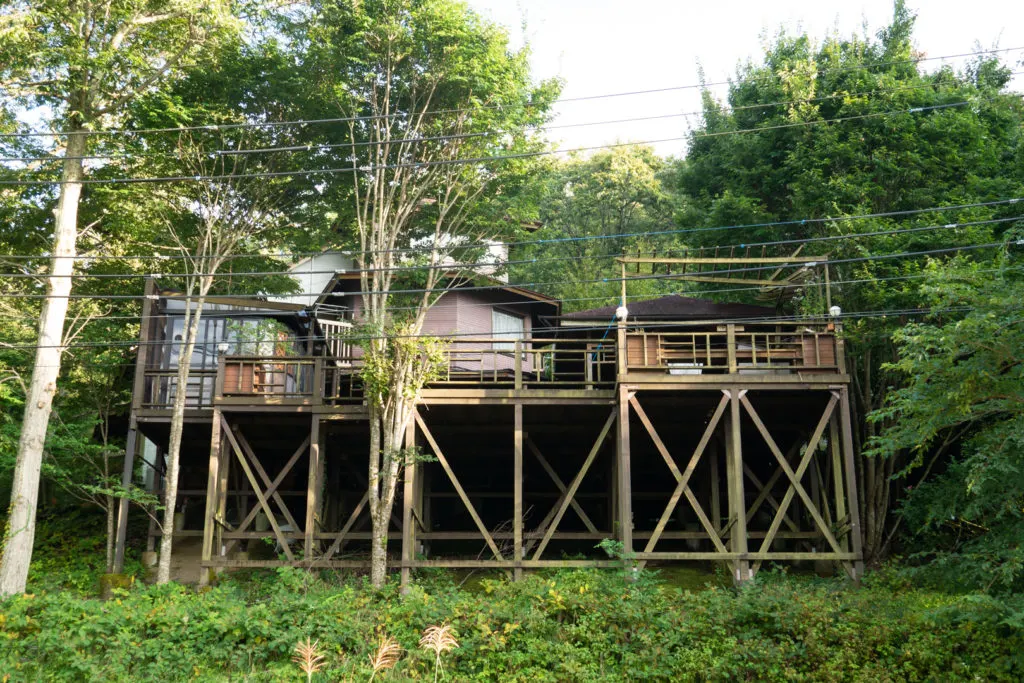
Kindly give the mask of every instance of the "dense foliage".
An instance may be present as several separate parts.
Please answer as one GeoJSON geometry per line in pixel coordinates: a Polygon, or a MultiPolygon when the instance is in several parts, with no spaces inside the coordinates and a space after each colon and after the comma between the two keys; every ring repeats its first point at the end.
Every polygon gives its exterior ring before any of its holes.
{"type": "Polygon", "coordinates": [[[799,578],[765,572],[743,590],[723,589],[714,577],[700,574],[687,590],[673,583],[675,576],[644,572],[636,583],[613,571],[566,571],[531,575],[515,584],[499,576],[473,577],[463,586],[445,572],[423,572],[409,595],[400,596],[395,586],[377,593],[363,579],[291,569],[233,575],[214,588],[198,592],[179,586],[134,587],[105,602],[90,596],[99,566],[87,564],[102,543],[60,532],[51,521],[47,536],[64,542],[42,549],[26,595],[0,603],[0,668],[14,681],[144,680],[253,681],[297,680],[301,674],[291,658],[295,645],[308,637],[319,642],[327,665],[313,680],[364,680],[370,677],[368,659],[383,633],[395,637],[405,651],[396,668],[376,680],[431,679],[434,657],[416,648],[421,632],[429,625],[450,623],[461,646],[441,659],[446,680],[558,681],[673,680],[1018,680],[1024,671],[1022,606],[981,595],[953,596],[916,589],[892,571],[875,574],[861,590],[839,581],[799,578]]]}

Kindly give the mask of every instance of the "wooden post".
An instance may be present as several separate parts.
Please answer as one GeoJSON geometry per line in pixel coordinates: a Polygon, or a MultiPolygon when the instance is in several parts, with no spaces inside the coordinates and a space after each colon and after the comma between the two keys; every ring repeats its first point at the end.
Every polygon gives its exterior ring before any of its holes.
{"type": "MultiPolygon", "coordinates": [[[[729,390],[730,406],[730,414],[727,435],[727,462],[729,521],[731,528],[730,539],[730,548],[733,553],[746,554],[748,550],[747,545],[746,513],[743,478],[743,465],[740,414],[740,391],[738,387],[734,387],[729,390]]],[[[751,579],[749,560],[737,559],[733,563],[733,577],[737,585],[751,579]]]]}
{"type": "Polygon", "coordinates": [[[307,563],[313,560],[315,549],[315,538],[322,474],[322,463],[320,437],[321,421],[319,415],[314,414],[312,418],[309,446],[309,465],[306,504],[306,513],[304,527],[304,557],[307,563]]]}
{"type": "Polygon", "coordinates": [[[513,576],[516,581],[522,578],[523,542],[523,445],[524,441],[523,432],[523,407],[521,403],[516,403],[514,407],[514,493],[513,516],[514,567],[513,576]]]}
{"type": "Polygon", "coordinates": [[[727,352],[729,371],[730,374],[736,374],[738,370],[736,340],[736,324],[730,323],[726,325],[727,339],[727,352]]]}
{"type": "MultiPolygon", "coordinates": [[[[225,520],[228,497],[230,463],[222,434],[218,432],[216,436],[218,437],[217,447],[218,469],[217,499],[216,518],[222,522],[225,520]]],[[[224,524],[216,524],[215,529],[215,541],[214,550],[215,554],[226,558],[227,547],[223,542],[224,524]]],[[[213,434],[211,434],[211,448],[212,444],[213,434]]]]}
{"type": "MultiPolygon", "coordinates": [[[[113,573],[121,573],[123,570],[129,507],[129,502],[126,497],[119,500],[113,569],[113,573]]],[[[131,487],[134,468],[134,460],[138,444],[138,432],[136,418],[132,415],[126,443],[122,477],[122,488],[126,491],[131,487]]]]}
{"type": "MultiPolygon", "coordinates": [[[[847,523],[847,516],[844,485],[843,480],[842,449],[840,441],[839,417],[834,413],[830,419],[830,430],[829,443],[832,459],[832,469],[835,507],[836,513],[836,523],[842,525],[847,523]]],[[[848,551],[850,546],[849,541],[850,534],[846,533],[839,539],[844,551],[848,551]]]]}
{"type": "MultiPolygon", "coordinates": [[[[214,407],[211,426],[211,439],[204,523],[202,553],[201,559],[204,564],[212,560],[217,522],[216,517],[219,506],[218,496],[219,492],[221,457],[220,459],[222,423],[223,417],[220,409],[214,407]]],[[[209,569],[204,567],[200,576],[200,583],[205,584],[209,579],[209,569]]],[[[164,529],[163,533],[173,533],[173,529],[169,530],[164,529]]]]}
{"type": "Polygon", "coordinates": [[[410,420],[406,427],[405,440],[406,457],[403,478],[402,552],[401,583],[402,593],[407,592],[411,576],[411,570],[410,563],[415,560],[415,528],[414,501],[417,482],[418,466],[415,459],[416,431],[416,425],[414,420],[410,420]]]}
{"type": "Polygon", "coordinates": [[[842,431],[842,442],[849,508],[850,530],[850,535],[853,551],[857,558],[854,563],[854,570],[855,578],[859,579],[863,574],[864,569],[863,550],[858,503],[854,456],[854,450],[852,436],[851,411],[848,386],[843,386],[840,392],[840,415],[842,431]]]}
{"type": "Polygon", "coordinates": [[[633,526],[631,499],[630,444],[629,411],[629,392],[625,386],[620,385],[618,395],[617,465],[618,475],[618,509],[619,539],[623,546],[623,552],[630,556],[633,552],[633,540],[632,536],[633,526]]]}
{"type": "MultiPolygon", "coordinates": [[[[122,488],[126,491],[131,488],[134,469],[134,460],[139,444],[136,411],[145,401],[145,370],[148,364],[150,349],[149,341],[152,336],[154,303],[156,296],[156,282],[150,278],[145,281],[140,328],[140,343],[136,361],[129,426],[129,431],[127,436],[122,476],[122,488]]],[[[123,569],[129,508],[129,502],[126,497],[119,500],[113,569],[113,573],[121,573],[123,569]]]]}

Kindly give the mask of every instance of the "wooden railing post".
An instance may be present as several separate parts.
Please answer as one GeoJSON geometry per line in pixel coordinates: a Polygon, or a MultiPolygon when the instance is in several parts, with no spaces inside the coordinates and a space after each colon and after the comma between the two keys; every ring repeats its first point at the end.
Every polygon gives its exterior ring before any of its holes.
{"type": "Polygon", "coordinates": [[[517,339],[514,343],[514,385],[515,389],[522,389],[522,339],[517,339]]]}
{"type": "Polygon", "coordinates": [[[312,405],[320,405],[323,403],[324,389],[325,388],[323,375],[324,367],[324,358],[317,356],[314,360],[312,383],[310,389],[312,405]]]}
{"type": "Polygon", "coordinates": [[[738,372],[736,337],[736,325],[731,323],[726,325],[727,341],[727,349],[729,373],[734,374],[738,372]]]}

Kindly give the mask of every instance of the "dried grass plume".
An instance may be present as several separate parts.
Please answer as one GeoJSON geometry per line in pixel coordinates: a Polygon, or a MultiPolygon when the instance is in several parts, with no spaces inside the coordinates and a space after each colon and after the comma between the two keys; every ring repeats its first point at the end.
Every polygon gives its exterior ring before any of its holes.
{"type": "Polygon", "coordinates": [[[450,624],[446,623],[439,626],[435,625],[428,626],[424,631],[419,643],[420,648],[435,653],[435,666],[434,679],[436,683],[440,666],[441,655],[460,646],[454,635],[454,630],[450,624]]]}
{"type": "Polygon", "coordinates": [[[370,681],[373,681],[375,677],[378,673],[392,668],[397,664],[402,652],[402,648],[394,638],[390,636],[382,636],[376,653],[369,655],[370,663],[373,671],[370,681]]]}
{"type": "Polygon", "coordinates": [[[307,676],[307,683],[312,680],[312,675],[322,669],[325,664],[323,655],[319,647],[319,640],[311,642],[308,636],[304,642],[299,642],[294,649],[295,653],[291,659],[298,664],[300,668],[307,676]]]}

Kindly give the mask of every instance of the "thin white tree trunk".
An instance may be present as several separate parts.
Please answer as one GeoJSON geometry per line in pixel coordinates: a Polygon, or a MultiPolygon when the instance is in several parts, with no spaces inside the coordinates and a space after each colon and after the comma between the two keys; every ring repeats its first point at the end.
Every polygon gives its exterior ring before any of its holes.
{"type": "Polygon", "coordinates": [[[191,361],[206,294],[210,285],[205,283],[200,286],[200,293],[196,300],[196,307],[189,320],[189,303],[186,299],[186,319],[188,323],[182,351],[179,356],[179,364],[177,376],[177,386],[170,427],[169,443],[166,455],[165,493],[161,540],[159,554],[156,583],[160,584],[167,583],[170,579],[170,566],[173,541],[177,486],[180,467],[180,455],[187,395],[187,390],[191,361]]]}
{"type": "Polygon", "coordinates": [[[76,252],[78,208],[82,190],[83,160],[86,144],[84,132],[73,132],[68,136],[59,197],[55,213],[54,241],[47,293],[42,305],[33,375],[28,389],[15,469],[13,477],[6,540],[0,565],[0,597],[24,592],[33,548],[41,465],[48,424],[56,391],[62,353],[62,338],[72,285],[72,274],[76,252]]]}
{"type": "Polygon", "coordinates": [[[116,525],[115,521],[116,517],[115,513],[116,499],[112,496],[106,496],[106,525],[107,529],[106,538],[106,572],[109,573],[113,572],[115,543],[116,525]]]}

